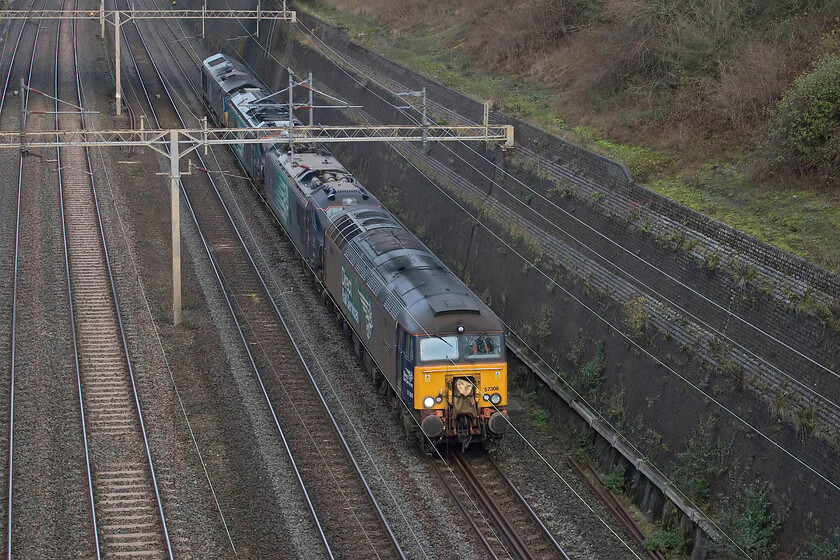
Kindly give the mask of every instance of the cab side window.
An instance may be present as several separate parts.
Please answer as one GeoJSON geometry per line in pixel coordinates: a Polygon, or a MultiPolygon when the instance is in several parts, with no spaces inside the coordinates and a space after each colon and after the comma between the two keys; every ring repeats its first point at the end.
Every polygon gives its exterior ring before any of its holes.
{"type": "Polygon", "coordinates": [[[415,361],[414,356],[414,351],[413,336],[406,331],[402,331],[402,337],[401,344],[406,359],[412,363],[415,361]]]}

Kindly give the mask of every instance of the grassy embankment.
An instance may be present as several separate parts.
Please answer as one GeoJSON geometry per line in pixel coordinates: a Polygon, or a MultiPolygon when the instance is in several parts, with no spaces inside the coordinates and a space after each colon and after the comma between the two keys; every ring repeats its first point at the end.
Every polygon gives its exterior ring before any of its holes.
{"type": "MultiPolygon", "coordinates": [[[[548,0],[452,0],[445,2],[370,0],[304,0],[296,6],[348,31],[356,42],[478,99],[494,99],[508,112],[626,164],[639,182],[677,201],[832,270],[840,270],[840,157],[804,163],[772,143],[774,127],[778,132],[777,105],[794,87],[795,79],[812,71],[818,61],[840,54],[840,8],[835,1],[771,0],[758,9],[746,0],[628,0],[552,2],[548,0]]],[[[840,147],[840,102],[828,109],[828,138],[819,142],[840,147]]]]}

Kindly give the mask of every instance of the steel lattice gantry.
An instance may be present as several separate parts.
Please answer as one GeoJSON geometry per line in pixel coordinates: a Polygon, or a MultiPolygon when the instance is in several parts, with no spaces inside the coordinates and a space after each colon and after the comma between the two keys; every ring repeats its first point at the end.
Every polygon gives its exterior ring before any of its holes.
{"type": "Polygon", "coordinates": [[[287,10],[285,0],[281,10],[262,11],[258,2],[258,10],[207,10],[206,5],[200,10],[173,9],[169,10],[117,10],[105,11],[104,0],[100,0],[100,10],[18,10],[0,11],[0,19],[88,19],[99,20],[101,29],[100,33],[104,37],[106,20],[115,27],[115,89],[116,115],[120,116],[122,111],[121,72],[120,50],[121,46],[121,28],[123,24],[135,19],[202,19],[202,37],[204,37],[205,19],[236,19],[257,21],[256,36],[259,37],[259,22],[264,19],[278,19],[294,23],[296,19],[296,12],[287,10]]]}
{"type": "Polygon", "coordinates": [[[286,144],[366,142],[494,141],[503,143],[507,149],[513,146],[514,130],[512,125],[488,125],[485,110],[485,124],[481,126],[440,126],[436,125],[418,126],[304,126],[269,128],[209,128],[205,126],[197,129],[145,130],[96,130],[29,132],[0,131],[0,148],[28,150],[38,148],[108,146],[135,146],[148,147],[170,159],[170,178],[173,296],[173,322],[177,327],[181,320],[180,212],[179,190],[181,157],[199,148],[214,145],[249,143],[279,143],[286,144]]]}
{"type": "Polygon", "coordinates": [[[363,142],[413,142],[482,141],[503,142],[506,148],[513,148],[514,134],[512,125],[485,125],[472,126],[412,125],[355,126],[303,126],[268,128],[207,128],[163,130],[90,130],[38,132],[0,131],[0,148],[42,148],[72,146],[128,146],[149,147],[165,155],[173,132],[189,147],[181,155],[203,146],[243,143],[273,143],[277,142],[291,144],[363,142]]]}

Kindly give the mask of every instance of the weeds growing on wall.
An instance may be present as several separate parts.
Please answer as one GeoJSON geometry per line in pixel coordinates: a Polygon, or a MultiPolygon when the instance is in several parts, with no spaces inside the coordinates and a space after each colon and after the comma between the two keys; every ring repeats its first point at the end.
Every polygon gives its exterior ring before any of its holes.
{"type": "Polygon", "coordinates": [[[580,372],[582,381],[585,387],[588,388],[591,394],[597,394],[603,380],[603,375],[605,368],[604,341],[599,341],[596,346],[595,356],[582,367],[580,372]]]}
{"type": "Polygon", "coordinates": [[[714,479],[725,471],[732,444],[720,441],[715,434],[717,430],[717,421],[713,416],[699,422],[692,435],[685,443],[684,451],[678,455],[679,465],[675,472],[675,479],[679,482],[678,486],[694,500],[700,503],[705,503],[710,499],[714,479]]]}
{"type": "Polygon", "coordinates": [[[775,540],[776,534],[784,519],[784,515],[772,512],[768,495],[769,491],[768,484],[762,481],[740,486],[740,491],[724,496],[718,508],[718,527],[730,538],[714,541],[711,545],[711,549],[727,558],[741,558],[745,554],[753,560],[769,560],[773,558],[776,548],[775,540]]]}
{"type": "Polygon", "coordinates": [[[840,557],[840,528],[836,528],[832,536],[825,538],[813,538],[801,544],[798,548],[794,556],[795,560],[835,560],[840,557]]]}

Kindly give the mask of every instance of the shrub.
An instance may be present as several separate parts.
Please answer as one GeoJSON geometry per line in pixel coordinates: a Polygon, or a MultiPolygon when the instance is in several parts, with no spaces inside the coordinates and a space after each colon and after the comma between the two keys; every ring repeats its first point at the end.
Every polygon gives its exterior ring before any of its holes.
{"type": "Polygon", "coordinates": [[[732,444],[727,444],[716,438],[714,434],[717,428],[717,421],[713,416],[704,421],[700,421],[694,431],[691,438],[686,440],[684,450],[678,455],[679,463],[675,475],[680,484],[680,488],[692,498],[700,502],[706,502],[710,497],[712,485],[716,477],[725,471],[732,444]]]}
{"type": "Polygon", "coordinates": [[[682,548],[684,542],[680,535],[675,531],[671,531],[659,529],[647,537],[642,545],[648,550],[654,551],[675,550],[682,548]]]}
{"type": "Polygon", "coordinates": [[[823,58],[812,71],[796,79],[792,87],[778,104],[768,135],[768,147],[772,161],[792,166],[800,172],[825,166],[836,166],[840,161],[840,56],[835,55],[823,58]]]}
{"type": "Polygon", "coordinates": [[[536,408],[530,412],[530,417],[531,425],[537,429],[547,429],[550,416],[548,412],[540,408],[536,408]]]}
{"type": "Polygon", "coordinates": [[[602,382],[602,375],[605,368],[604,345],[604,341],[599,341],[596,346],[595,356],[581,368],[581,378],[585,385],[592,391],[597,391],[602,382]]]}
{"type": "Polygon", "coordinates": [[[776,546],[773,542],[784,516],[771,513],[767,483],[757,482],[746,486],[738,494],[725,496],[721,505],[718,526],[727,537],[712,544],[712,549],[716,552],[735,557],[746,556],[755,560],[769,560],[774,557],[776,546]]]}
{"type": "Polygon", "coordinates": [[[625,488],[625,479],[626,467],[623,465],[616,465],[611,472],[603,477],[603,483],[605,487],[616,492],[623,492],[625,488]]]}
{"type": "Polygon", "coordinates": [[[840,558],[840,529],[836,529],[833,536],[822,540],[812,539],[805,542],[797,548],[794,558],[798,560],[832,560],[840,558]]]}

